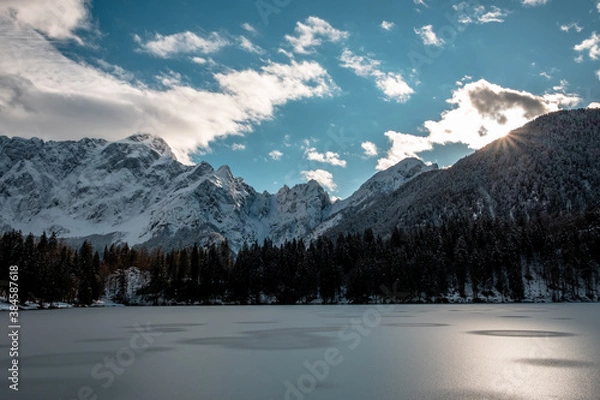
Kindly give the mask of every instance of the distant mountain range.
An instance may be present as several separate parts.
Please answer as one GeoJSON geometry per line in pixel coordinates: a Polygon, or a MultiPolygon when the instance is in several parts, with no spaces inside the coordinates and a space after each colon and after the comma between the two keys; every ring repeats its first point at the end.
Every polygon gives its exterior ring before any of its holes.
{"type": "Polygon", "coordinates": [[[429,166],[416,159],[406,159],[387,170],[377,173],[347,199],[333,202],[316,181],[280,189],[277,193],[259,193],[240,178],[235,178],[227,165],[216,169],[204,162],[194,166],[183,165],[176,160],[168,145],[160,138],[146,134],[137,134],[117,142],[94,139],[58,142],[0,136],[0,230],[18,229],[26,233],[56,232],[60,237],[79,242],[87,239],[98,246],[116,242],[167,248],[215,242],[226,238],[235,251],[245,242],[262,241],[269,237],[276,245],[292,239],[310,240],[322,234],[333,236],[343,232],[360,232],[367,228],[386,236],[396,227],[409,227],[426,223],[435,224],[454,218],[477,218],[485,216],[512,220],[580,213],[599,208],[600,202],[600,110],[587,109],[559,112],[543,116],[445,169],[429,166]]]}
{"type": "Polygon", "coordinates": [[[269,237],[276,245],[288,240],[314,237],[317,231],[323,232],[353,213],[371,206],[382,196],[388,194],[424,171],[434,169],[415,159],[407,159],[386,171],[378,173],[349,198],[333,203],[322,187],[314,180],[291,188],[284,186],[275,194],[259,193],[240,178],[235,178],[227,165],[216,170],[206,162],[193,166],[183,165],[176,160],[168,145],[160,138],[146,134],[137,134],[117,142],[94,139],[62,142],[0,137],[0,230],[16,229],[37,234],[56,232],[58,236],[76,243],[87,239],[97,246],[114,243],[170,248],[195,244],[206,244],[227,238],[233,250],[239,249],[244,242],[262,241],[269,237]]]}

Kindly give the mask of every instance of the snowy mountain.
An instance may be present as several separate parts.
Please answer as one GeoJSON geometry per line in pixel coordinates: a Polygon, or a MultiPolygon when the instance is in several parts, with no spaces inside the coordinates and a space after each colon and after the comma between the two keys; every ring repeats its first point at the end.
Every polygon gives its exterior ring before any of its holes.
{"type": "Polygon", "coordinates": [[[376,175],[350,198],[333,204],[324,189],[315,181],[291,187],[284,186],[275,194],[257,192],[240,178],[234,177],[229,167],[223,166],[216,170],[206,162],[193,166],[183,165],[176,160],[168,145],[162,139],[146,134],[137,134],[117,142],[94,139],[60,142],[0,137],[0,206],[3,211],[0,220],[1,230],[15,229],[39,235],[43,232],[53,232],[76,243],[88,239],[98,246],[115,242],[171,248],[199,243],[204,244],[227,238],[233,249],[240,248],[244,241],[253,242],[271,238],[277,245],[287,240],[311,237],[317,228],[327,227],[346,210],[363,209],[377,197],[390,192],[412,177],[429,168],[417,160],[407,160],[395,167],[376,175]]]}
{"type": "Polygon", "coordinates": [[[18,229],[26,233],[54,232],[74,244],[88,239],[98,246],[114,243],[170,248],[228,240],[232,249],[238,250],[244,242],[260,242],[269,237],[276,245],[292,239],[313,239],[324,233],[335,237],[338,233],[359,232],[371,227],[375,233],[387,235],[396,227],[410,227],[427,223],[436,225],[451,219],[471,219],[485,216],[519,221],[581,213],[598,208],[600,196],[600,171],[597,166],[600,149],[600,110],[589,109],[559,112],[543,116],[443,170],[414,159],[407,159],[369,179],[349,198],[334,203],[316,181],[290,187],[285,186],[276,193],[259,193],[225,166],[215,169],[205,161],[191,167],[179,163],[164,140],[147,134],[138,134],[116,142],[94,139],[60,142],[0,137],[0,230],[18,229]]]}
{"type": "Polygon", "coordinates": [[[359,212],[372,207],[377,207],[381,199],[387,195],[395,191],[408,182],[422,173],[437,170],[438,166],[435,164],[429,166],[415,158],[407,158],[386,170],[378,172],[371,178],[361,185],[357,191],[347,198],[336,202],[331,206],[329,214],[326,220],[314,229],[310,238],[315,238],[333,228],[343,221],[350,219],[359,212]]]}
{"type": "Polygon", "coordinates": [[[600,157],[600,109],[582,109],[569,111],[562,111],[542,116],[458,162],[449,169],[430,171],[421,175],[387,195],[380,197],[376,203],[353,214],[331,227],[327,232],[332,238],[341,232],[360,232],[371,227],[375,233],[389,235],[395,227],[406,228],[428,224],[439,225],[445,221],[474,219],[485,217],[510,221],[534,221],[572,215],[580,215],[600,208],[600,172],[598,161],[600,157]]]}

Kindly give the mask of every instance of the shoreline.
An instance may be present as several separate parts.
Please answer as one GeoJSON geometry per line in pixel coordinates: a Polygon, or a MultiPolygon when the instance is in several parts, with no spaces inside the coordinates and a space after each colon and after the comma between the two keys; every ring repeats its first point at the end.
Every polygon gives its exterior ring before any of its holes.
{"type": "MultiPolygon", "coordinates": [[[[83,306],[61,302],[57,302],[52,304],[46,303],[42,306],[37,303],[19,305],[19,311],[39,311],[73,309],[80,309],[136,307],[162,308],[167,307],[217,307],[286,306],[351,306],[364,305],[364,306],[385,304],[404,305],[455,305],[459,306],[464,305],[487,305],[534,304],[538,305],[551,304],[600,304],[600,300],[580,299],[575,299],[560,301],[554,301],[546,299],[536,299],[516,301],[485,301],[483,298],[473,302],[471,298],[464,301],[416,301],[394,302],[376,302],[354,303],[345,302],[331,303],[317,303],[319,302],[289,304],[281,303],[253,303],[247,304],[218,302],[208,303],[185,304],[179,303],[147,304],[138,303],[129,305],[110,302],[104,304],[98,303],[87,306],[83,306]]],[[[10,304],[0,300],[0,312],[5,311],[9,311],[10,304]]]]}

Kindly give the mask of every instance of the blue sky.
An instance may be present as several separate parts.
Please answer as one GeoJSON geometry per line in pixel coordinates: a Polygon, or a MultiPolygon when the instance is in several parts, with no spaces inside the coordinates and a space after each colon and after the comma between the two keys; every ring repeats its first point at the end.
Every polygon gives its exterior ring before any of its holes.
{"type": "Polygon", "coordinates": [[[596,106],[600,103],[600,0],[531,0],[481,1],[405,0],[401,1],[227,0],[216,2],[166,1],[3,0],[0,9],[0,134],[58,140],[97,136],[116,141],[139,131],[163,136],[180,160],[190,164],[204,160],[216,167],[225,164],[259,191],[271,191],[316,178],[332,196],[345,198],[374,173],[411,156],[445,167],[537,116],[557,109],[596,106]]]}

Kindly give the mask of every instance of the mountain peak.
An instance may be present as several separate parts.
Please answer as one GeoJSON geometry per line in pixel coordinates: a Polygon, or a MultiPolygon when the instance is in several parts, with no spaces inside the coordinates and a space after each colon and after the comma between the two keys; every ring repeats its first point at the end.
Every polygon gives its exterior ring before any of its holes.
{"type": "Polygon", "coordinates": [[[310,179],[306,184],[308,187],[313,188],[321,188],[322,190],[322,186],[314,179],[310,179]]]}
{"type": "Polygon", "coordinates": [[[382,192],[383,193],[390,193],[397,189],[409,180],[426,171],[438,169],[436,164],[429,166],[419,159],[415,158],[406,158],[389,168],[377,173],[371,178],[360,186],[360,187],[348,200],[352,201],[358,204],[362,202],[367,198],[372,197],[374,193],[382,192]]]}
{"type": "Polygon", "coordinates": [[[222,165],[221,168],[220,166],[214,174],[220,178],[229,180],[233,179],[233,175],[231,170],[229,166],[227,165],[222,165]]]}
{"type": "Polygon", "coordinates": [[[132,135],[126,138],[125,140],[138,142],[142,142],[150,140],[154,138],[157,138],[157,136],[147,133],[138,132],[138,133],[132,135]]]}
{"type": "Polygon", "coordinates": [[[150,148],[158,153],[162,156],[176,158],[171,148],[166,141],[162,138],[158,136],[148,133],[143,133],[139,132],[128,137],[120,142],[129,142],[145,144],[150,148]]]}

